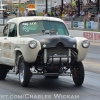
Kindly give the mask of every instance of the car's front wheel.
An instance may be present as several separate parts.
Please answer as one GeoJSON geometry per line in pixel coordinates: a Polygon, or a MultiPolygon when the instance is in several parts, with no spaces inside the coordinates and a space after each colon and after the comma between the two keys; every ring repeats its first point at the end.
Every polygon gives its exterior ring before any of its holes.
{"type": "Polygon", "coordinates": [[[4,80],[7,74],[7,67],[4,65],[0,65],[0,80],[4,80]]]}
{"type": "Polygon", "coordinates": [[[84,68],[82,62],[75,62],[73,66],[72,74],[73,76],[73,80],[76,86],[81,86],[83,84],[84,78],[84,68]]]}
{"type": "Polygon", "coordinates": [[[23,87],[27,87],[29,84],[31,76],[30,67],[28,63],[24,61],[23,57],[20,57],[18,66],[19,68],[19,78],[20,82],[23,87]]]}

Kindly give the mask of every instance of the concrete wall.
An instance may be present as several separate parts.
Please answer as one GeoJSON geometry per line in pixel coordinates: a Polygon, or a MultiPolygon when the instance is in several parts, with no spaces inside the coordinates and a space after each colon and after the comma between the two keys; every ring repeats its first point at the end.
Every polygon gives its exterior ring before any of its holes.
{"type": "MultiPolygon", "coordinates": [[[[37,8],[37,12],[41,12],[46,9],[46,4],[45,0],[35,0],[35,3],[37,8]]],[[[48,0],[48,11],[50,11],[51,7],[51,0],[48,0]]]]}
{"type": "Polygon", "coordinates": [[[73,30],[69,30],[69,34],[74,37],[84,37],[93,42],[100,42],[100,32],[87,31],[73,30]]]}

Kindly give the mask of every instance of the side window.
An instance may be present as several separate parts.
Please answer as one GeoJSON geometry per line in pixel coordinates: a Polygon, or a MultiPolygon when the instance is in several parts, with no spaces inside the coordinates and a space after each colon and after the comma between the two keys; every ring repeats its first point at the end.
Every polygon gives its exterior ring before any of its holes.
{"type": "Polygon", "coordinates": [[[7,36],[9,29],[9,25],[7,24],[4,28],[3,32],[3,36],[7,36]]]}
{"type": "Polygon", "coordinates": [[[16,24],[10,24],[9,33],[8,37],[16,37],[17,35],[17,28],[16,24]]]}

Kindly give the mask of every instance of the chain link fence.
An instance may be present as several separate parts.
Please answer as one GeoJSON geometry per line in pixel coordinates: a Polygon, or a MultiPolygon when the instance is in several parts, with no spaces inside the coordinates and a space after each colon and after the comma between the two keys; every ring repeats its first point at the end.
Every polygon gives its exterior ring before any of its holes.
{"type": "Polygon", "coordinates": [[[86,18],[88,17],[79,16],[81,17],[72,17],[68,18],[64,17],[61,19],[64,20],[65,23],[68,28],[71,29],[85,30],[94,30],[99,31],[100,29],[100,18],[96,17],[86,18]]]}

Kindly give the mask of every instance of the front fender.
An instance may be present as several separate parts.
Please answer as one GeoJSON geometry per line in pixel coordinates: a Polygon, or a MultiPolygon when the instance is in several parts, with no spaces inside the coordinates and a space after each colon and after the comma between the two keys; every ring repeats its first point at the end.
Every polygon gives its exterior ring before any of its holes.
{"type": "Polygon", "coordinates": [[[36,59],[39,51],[41,50],[41,46],[40,42],[35,40],[37,43],[37,47],[33,49],[32,50],[29,46],[29,42],[21,44],[17,44],[15,47],[15,52],[14,50],[15,54],[15,58],[16,56],[16,51],[20,51],[22,53],[23,57],[26,62],[31,63],[35,62],[36,59]]]}
{"type": "Polygon", "coordinates": [[[78,52],[77,61],[78,62],[83,61],[85,58],[87,54],[88,50],[88,48],[86,48],[82,47],[82,43],[84,40],[88,40],[86,38],[80,37],[75,37],[76,39],[76,45],[77,43],[76,48],[78,52]]]}

